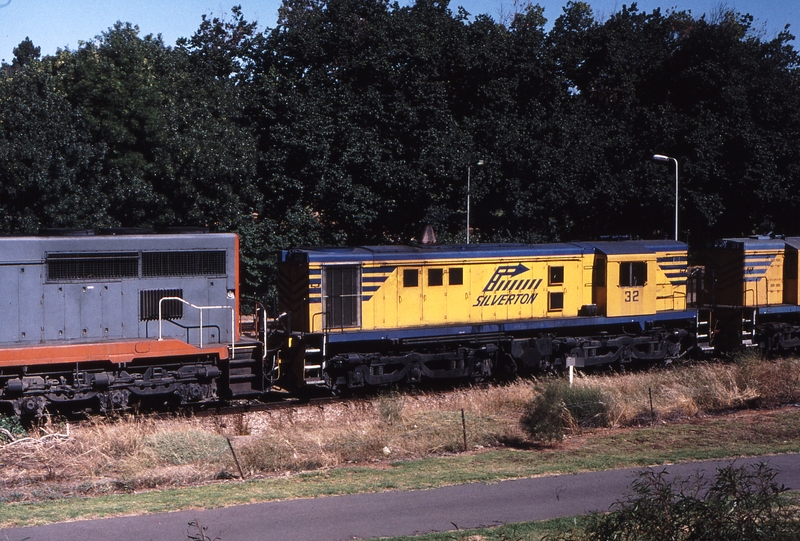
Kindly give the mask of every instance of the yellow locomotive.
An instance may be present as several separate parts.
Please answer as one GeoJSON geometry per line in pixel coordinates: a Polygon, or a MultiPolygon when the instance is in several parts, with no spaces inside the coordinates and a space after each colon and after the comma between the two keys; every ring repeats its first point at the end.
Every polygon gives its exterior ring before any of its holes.
{"type": "Polygon", "coordinates": [[[525,244],[435,245],[300,249],[283,252],[279,266],[279,308],[290,316],[290,335],[280,353],[279,367],[283,385],[293,388],[310,383],[325,383],[334,388],[350,388],[444,378],[481,378],[553,368],[572,364],[579,367],[636,361],[667,361],[682,356],[690,345],[689,334],[696,326],[696,310],[687,308],[687,245],[674,241],[615,241],[529,245],[525,244]]]}
{"type": "Polygon", "coordinates": [[[758,347],[766,352],[786,351],[800,347],[800,286],[798,282],[798,262],[800,246],[800,237],[785,237],[758,236],[747,238],[727,238],[720,241],[703,255],[701,295],[697,304],[701,320],[708,321],[711,348],[720,351],[729,351],[742,347],[758,347]]]}

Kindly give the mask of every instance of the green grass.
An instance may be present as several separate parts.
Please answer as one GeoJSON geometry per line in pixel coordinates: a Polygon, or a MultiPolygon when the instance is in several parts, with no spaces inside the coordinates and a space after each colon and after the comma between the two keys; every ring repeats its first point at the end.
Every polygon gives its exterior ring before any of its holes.
{"type": "Polygon", "coordinates": [[[571,517],[544,521],[502,525],[494,528],[484,528],[446,532],[431,533],[418,536],[405,536],[386,538],[380,538],[380,541],[507,541],[538,541],[547,536],[551,536],[571,528],[580,527],[584,522],[583,517],[571,517]]]}
{"type": "Polygon", "coordinates": [[[36,525],[69,520],[152,513],[201,508],[212,508],[266,501],[391,490],[412,490],[475,482],[497,482],[509,479],[560,473],[568,473],[742,456],[800,452],[800,410],[786,410],[768,415],[760,415],[756,424],[749,415],[705,419],[692,422],[610,432],[586,438],[580,445],[567,441],[566,445],[529,450],[503,449],[467,454],[392,463],[381,467],[349,467],[248,481],[226,481],[196,487],[128,494],[119,494],[90,498],[74,498],[32,503],[13,503],[0,506],[0,527],[36,525]]]}
{"type": "Polygon", "coordinates": [[[190,464],[197,461],[217,461],[222,456],[228,455],[229,451],[227,440],[221,436],[197,430],[187,430],[185,431],[153,434],[144,438],[144,446],[152,452],[155,459],[165,463],[176,465],[190,464]]]}

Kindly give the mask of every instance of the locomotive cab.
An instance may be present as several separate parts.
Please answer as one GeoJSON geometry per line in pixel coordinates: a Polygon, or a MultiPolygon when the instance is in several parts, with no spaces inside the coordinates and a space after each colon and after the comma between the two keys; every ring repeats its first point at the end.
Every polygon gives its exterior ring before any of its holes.
{"type": "Polygon", "coordinates": [[[597,308],[597,314],[609,317],[628,316],[638,316],[666,312],[686,310],[687,250],[685,244],[675,241],[622,241],[610,242],[582,243],[583,247],[594,250],[592,285],[592,302],[597,308]]]}

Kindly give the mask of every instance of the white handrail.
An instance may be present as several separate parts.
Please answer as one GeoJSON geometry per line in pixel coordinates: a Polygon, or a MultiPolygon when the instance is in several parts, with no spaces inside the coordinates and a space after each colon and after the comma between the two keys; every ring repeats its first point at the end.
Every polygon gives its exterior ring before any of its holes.
{"type": "Polygon", "coordinates": [[[163,297],[159,299],[158,310],[158,316],[159,320],[158,331],[158,340],[163,341],[162,332],[162,302],[168,300],[175,300],[196,309],[200,310],[200,321],[199,330],[200,334],[199,343],[199,347],[203,348],[203,311],[214,309],[226,309],[231,311],[231,357],[235,357],[235,338],[236,334],[235,321],[235,308],[230,306],[197,306],[179,297],[163,297]]]}

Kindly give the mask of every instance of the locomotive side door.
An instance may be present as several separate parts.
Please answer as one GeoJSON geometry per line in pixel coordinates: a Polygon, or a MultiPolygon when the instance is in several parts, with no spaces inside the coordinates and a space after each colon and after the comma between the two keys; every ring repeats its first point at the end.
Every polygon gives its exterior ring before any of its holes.
{"type": "Polygon", "coordinates": [[[619,279],[618,283],[620,298],[620,310],[619,315],[637,315],[645,313],[643,306],[645,299],[644,291],[645,286],[648,282],[648,266],[646,261],[625,261],[619,263],[619,279]]]}
{"type": "Polygon", "coordinates": [[[323,311],[325,318],[325,328],[332,330],[357,327],[361,327],[361,302],[362,298],[361,285],[361,267],[358,265],[324,266],[322,286],[322,293],[323,311]]]}
{"type": "Polygon", "coordinates": [[[798,273],[800,252],[794,242],[794,239],[787,239],[787,243],[783,271],[784,275],[783,302],[787,304],[797,305],[800,297],[798,295],[798,273]]]}
{"type": "Polygon", "coordinates": [[[67,315],[66,306],[66,297],[63,284],[46,284],[43,289],[44,327],[44,340],[65,340],[66,324],[67,315]]]}
{"type": "Polygon", "coordinates": [[[592,302],[597,308],[597,315],[605,316],[607,312],[607,297],[608,293],[607,280],[607,259],[599,254],[595,259],[594,264],[592,282],[593,287],[592,294],[592,302]]]}
{"type": "Polygon", "coordinates": [[[426,324],[431,325],[440,325],[448,322],[447,289],[446,280],[448,272],[445,266],[441,265],[426,267],[423,273],[422,300],[422,308],[426,324]]]}
{"type": "Polygon", "coordinates": [[[418,267],[398,267],[399,283],[397,313],[397,321],[398,327],[418,326],[422,324],[423,318],[423,290],[422,269],[418,267]]]}
{"type": "Polygon", "coordinates": [[[448,323],[459,323],[471,321],[471,305],[473,301],[470,298],[470,282],[469,267],[463,264],[450,265],[446,270],[444,279],[446,300],[446,317],[448,323]]]}
{"type": "Polygon", "coordinates": [[[0,306],[4,315],[2,325],[0,325],[0,342],[15,342],[20,340],[21,333],[19,313],[20,311],[20,298],[19,279],[20,269],[16,266],[6,266],[0,266],[0,306]]]}

